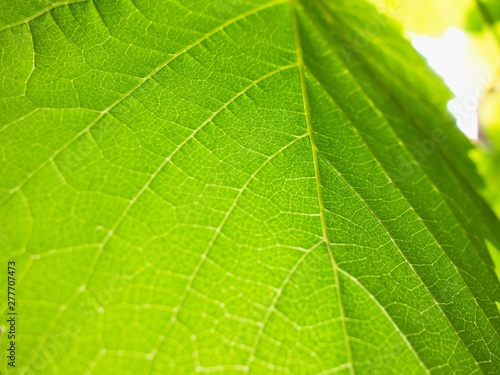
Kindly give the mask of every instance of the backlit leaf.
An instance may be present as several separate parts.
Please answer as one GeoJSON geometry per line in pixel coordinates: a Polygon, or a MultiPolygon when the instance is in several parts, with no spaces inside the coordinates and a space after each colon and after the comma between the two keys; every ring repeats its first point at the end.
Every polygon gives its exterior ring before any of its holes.
{"type": "Polygon", "coordinates": [[[499,286],[484,239],[499,247],[500,233],[498,221],[473,188],[478,176],[466,154],[471,147],[444,110],[450,95],[392,23],[364,1],[344,0],[120,1],[97,0],[66,3],[26,1],[2,4],[0,31],[1,68],[0,93],[0,258],[6,270],[8,260],[16,261],[17,354],[15,370],[9,367],[6,357],[7,288],[2,288],[2,372],[25,374],[189,374],[197,372],[275,374],[467,374],[500,372],[499,286]]]}

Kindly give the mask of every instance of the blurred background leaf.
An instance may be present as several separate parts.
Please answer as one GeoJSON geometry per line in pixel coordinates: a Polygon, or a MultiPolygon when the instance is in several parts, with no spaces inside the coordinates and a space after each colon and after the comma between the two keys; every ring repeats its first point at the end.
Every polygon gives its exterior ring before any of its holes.
{"type": "Polygon", "coordinates": [[[468,11],[475,6],[474,0],[423,0],[419,1],[411,0],[371,0],[380,10],[401,22],[406,30],[419,34],[423,34],[431,36],[440,36],[448,27],[462,27],[465,23],[468,15],[468,11]]]}

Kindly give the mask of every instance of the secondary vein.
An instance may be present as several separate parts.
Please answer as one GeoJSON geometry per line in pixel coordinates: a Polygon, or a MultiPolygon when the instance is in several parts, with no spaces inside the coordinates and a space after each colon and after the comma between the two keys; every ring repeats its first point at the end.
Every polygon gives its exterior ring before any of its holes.
{"type": "Polygon", "coordinates": [[[51,5],[41,10],[26,18],[0,27],[0,32],[14,27],[25,23],[28,23],[52,10],[53,9],[60,6],[69,5],[83,2],[86,0],[80,0],[76,1],[64,1],[56,3],[54,3],[51,5]]]}

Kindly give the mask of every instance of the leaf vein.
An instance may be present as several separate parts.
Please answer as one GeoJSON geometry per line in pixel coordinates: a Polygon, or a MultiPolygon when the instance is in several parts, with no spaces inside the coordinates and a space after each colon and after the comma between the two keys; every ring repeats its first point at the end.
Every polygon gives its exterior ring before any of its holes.
{"type": "Polygon", "coordinates": [[[52,11],[51,10],[60,6],[68,5],[85,2],[87,0],[79,0],[75,1],[65,1],[54,3],[51,5],[22,20],[11,23],[0,27],[0,32],[1,32],[19,25],[26,23],[28,23],[41,16],[48,12],[52,11]]]}
{"type": "Polygon", "coordinates": [[[69,146],[89,131],[106,116],[106,114],[116,107],[159,72],[175,59],[201,43],[220,31],[233,24],[249,16],[257,13],[266,9],[283,3],[288,0],[274,0],[235,17],[225,22],[212,30],[203,36],[172,55],[161,64],[154,69],[124,94],[109,106],[100,112],[100,113],[92,122],[79,132],[72,138],[54,152],[49,159],[39,165],[36,169],[20,182],[0,204],[1,205],[11,197],[12,193],[20,189],[50,162],[50,159],[54,159],[69,146]]]}
{"type": "Polygon", "coordinates": [[[304,110],[306,122],[311,148],[316,184],[317,194],[323,238],[326,245],[337,287],[337,295],[339,307],[339,312],[342,319],[342,327],[347,359],[349,366],[350,375],[354,375],[354,368],[346,321],[346,316],[341,293],[340,280],[338,274],[338,266],[334,257],[329,237],[325,214],[319,164],[318,155],[319,157],[319,151],[315,142],[309,103],[307,88],[307,84],[305,78],[305,65],[303,57],[296,7],[296,0],[290,0],[291,11],[292,15],[292,21],[296,46],[297,60],[302,92],[304,110]]]}

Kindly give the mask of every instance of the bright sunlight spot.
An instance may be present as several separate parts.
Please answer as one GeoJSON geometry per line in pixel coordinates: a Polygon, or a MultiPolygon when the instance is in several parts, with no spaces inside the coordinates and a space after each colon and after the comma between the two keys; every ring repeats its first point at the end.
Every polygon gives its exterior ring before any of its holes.
{"type": "Polygon", "coordinates": [[[465,33],[457,28],[448,28],[440,39],[426,36],[414,36],[413,45],[428,61],[430,66],[443,78],[456,97],[448,103],[448,107],[456,118],[459,128],[471,139],[477,139],[479,127],[478,120],[478,109],[480,96],[485,89],[491,72],[487,65],[479,59],[472,49],[465,33]]]}

